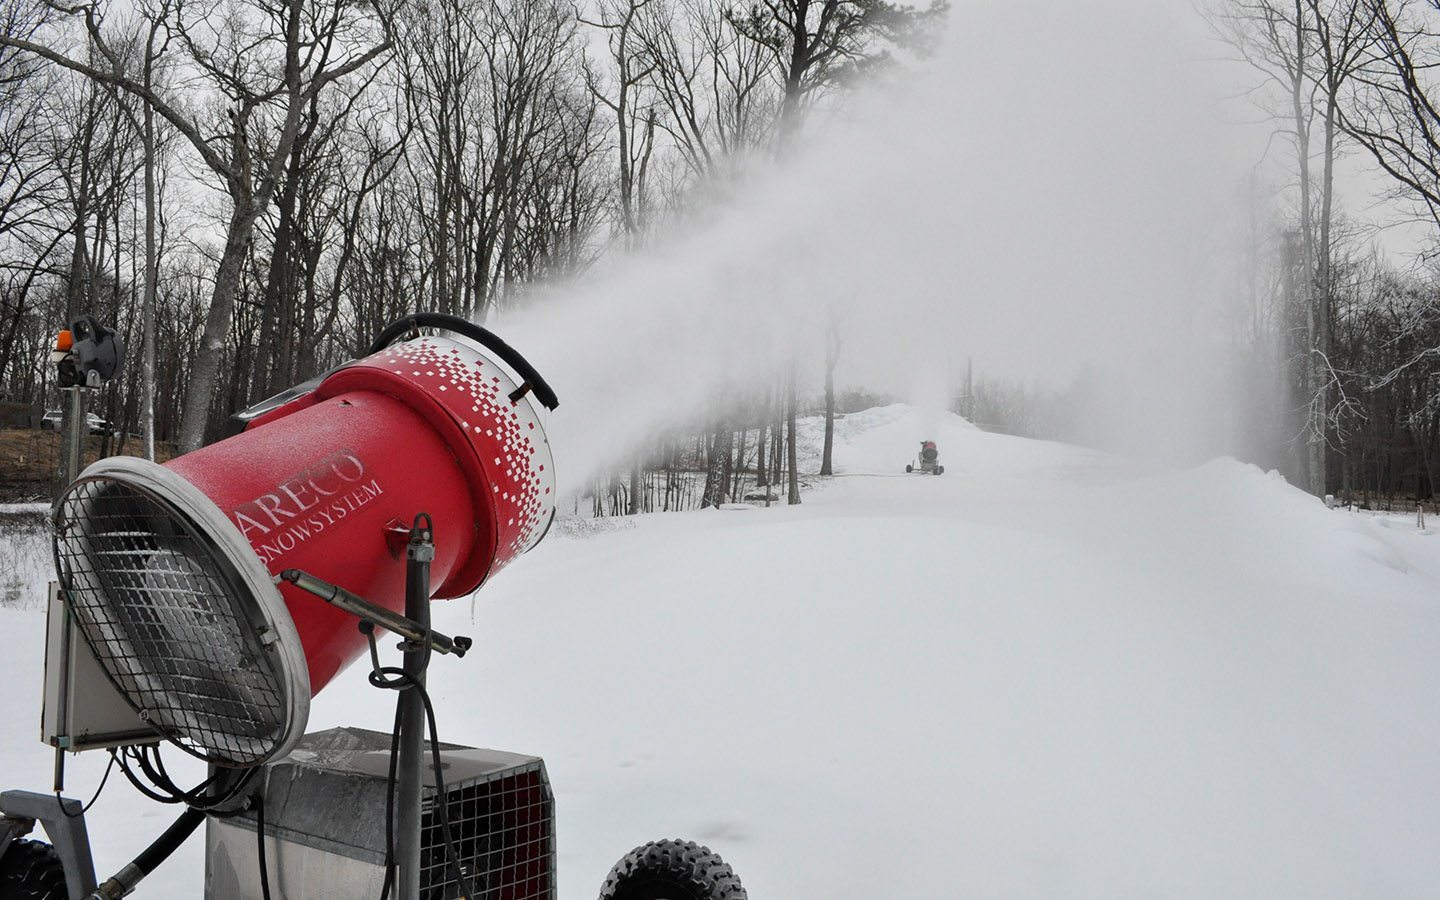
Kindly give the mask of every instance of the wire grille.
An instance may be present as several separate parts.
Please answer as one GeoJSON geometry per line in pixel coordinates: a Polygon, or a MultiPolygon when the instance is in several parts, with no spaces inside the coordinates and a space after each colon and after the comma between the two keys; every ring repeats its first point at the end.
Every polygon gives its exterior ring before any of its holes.
{"type": "Polygon", "coordinates": [[[55,513],[55,549],[57,569],[66,604],[105,673],[145,721],[188,752],[221,765],[248,766],[263,760],[281,742],[287,726],[286,683],[277,660],[262,647],[260,626],[253,620],[254,601],[241,586],[235,569],[190,521],[162,498],[132,484],[99,478],[76,481],[62,498],[55,513]]]}
{"type": "MultiPolygon", "coordinates": [[[[489,780],[446,788],[452,837],[475,900],[553,900],[555,894],[553,797],[539,762],[489,780]]],[[[421,835],[421,896],[427,900],[458,900],[462,895],[449,864],[433,794],[425,798],[421,835]]]]}

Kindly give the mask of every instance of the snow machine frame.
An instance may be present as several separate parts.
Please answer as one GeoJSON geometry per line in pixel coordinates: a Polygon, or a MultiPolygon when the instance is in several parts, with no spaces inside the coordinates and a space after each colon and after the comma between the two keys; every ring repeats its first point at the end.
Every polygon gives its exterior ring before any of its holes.
{"type": "Polygon", "coordinates": [[[71,900],[82,900],[96,889],[96,879],[83,805],[76,799],[23,790],[0,791],[0,858],[4,857],[10,846],[33,832],[37,824],[42,827],[60,863],[64,876],[66,890],[71,900]]]}

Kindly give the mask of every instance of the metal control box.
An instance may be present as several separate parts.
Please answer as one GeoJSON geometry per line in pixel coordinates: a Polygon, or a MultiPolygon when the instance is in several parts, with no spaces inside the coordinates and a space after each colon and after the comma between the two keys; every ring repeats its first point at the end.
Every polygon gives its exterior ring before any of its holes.
{"type": "MultiPolygon", "coordinates": [[[[356,728],[338,728],[306,735],[291,754],[264,767],[259,793],[264,799],[266,855],[272,897],[314,900],[380,896],[386,852],[386,798],[392,736],[356,728]]],[[[452,838],[476,900],[555,900],[554,802],[543,761],[531,756],[443,744],[440,749],[452,838]]],[[[254,811],[226,817],[212,816],[206,825],[206,899],[211,900],[259,900],[262,896],[254,811]]],[[[421,897],[431,900],[453,900],[461,895],[448,861],[437,811],[438,798],[427,747],[422,808],[421,897]]]]}
{"type": "Polygon", "coordinates": [[[125,745],[153,743],[159,740],[157,733],[141,719],[110,681],[80,634],[59,596],[58,585],[52,582],[49,587],[42,717],[42,740],[51,746],[71,752],[125,745]]]}

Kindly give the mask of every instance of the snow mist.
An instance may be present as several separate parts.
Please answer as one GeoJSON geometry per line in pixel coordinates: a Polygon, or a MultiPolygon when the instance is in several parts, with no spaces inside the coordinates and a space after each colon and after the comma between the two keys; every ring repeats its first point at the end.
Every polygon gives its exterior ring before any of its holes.
{"type": "Polygon", "coordinates": [[[1219,80],[1201,24],[1188,3],[1052,0],[1038,5],[976,0],[955,6],[946,40],[936,57],[852,103],[845,115],[813,119],[791,159],[751,173],[738,198],[659,239],[644,254],[616,261],[562,296],[547,297],[497,326],[545,372],[563,399],[549,426],[562,478],[572,487],[605,467],[621,463],[660,426],[695,421],[717,402],[775,383],[784,359],[799,358],[802,394],[818,391],[825,327],[836,321],[844,340],[839,383],[890,392],[937,411],[946,405],[969,358],[978,372],[1063,388],[1080,372],[1101,373],[1103,409],[1085,410],[1102,442],[1150,455],[1191,458],[1221,449],[1194,432],[1219,368],[1211,359],[1217,303],[1211,258],[1254,141],[1222,121],[1219,80]]]}

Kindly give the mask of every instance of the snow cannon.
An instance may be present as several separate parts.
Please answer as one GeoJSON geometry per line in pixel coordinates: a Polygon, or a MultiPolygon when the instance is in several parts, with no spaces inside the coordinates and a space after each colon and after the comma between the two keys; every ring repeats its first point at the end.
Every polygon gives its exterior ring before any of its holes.
{"type": "Polygon", "coordinates": [[[921,447],[916,461],[906,465],[906,473],[932,474],[937,475],[943,474],[944,468],[938,461],[938,450],[935,441],[926,440],[921,442],[921,447]]]}
{"type": "MultiPolygon", "coordinates": [[[[455,317],[416,313],[387,328],[364,356],[248,409],[235,418],[231,437],[161,465],[129,458],[102,459],[70,481],[52,510],[57,581],[52,583],[46,644],[44,736],[57,752],[52,791],[0,791],[0,894],[114,900],[125,896],[205,823],[205,888],[185,894],[219,900],[313,897],[478,898],[489,900],[556,900],[555,799],[539,756],[440,743],[426,676],[433,653],[464,656],[470,639],[438,633],[430,624],[431,600],[466,596],[545,537],[556,508],[552,457],[536,407],[556,408],[555,394],[522,356],[484,329],[455,317]],[[183,806],[184,812],[131,862],[98,885],[84,818],[89,805],[62,795],[65,752],[104,748],[129,782],[151,799],[183,806]],[[371,687],[396,693],[394,727],[390,734],[343,727],[304,735],[311,697],[367,649],[371,687]],[[166,741],[209,763],[209,777],[192,787],[176,784],[160,757],[166,741]],[[377,631],[399,637],[400,666],[383,664],[377,631]],[[23,837],[43,825],[50,844],[23,837]]],[[[717,853],[689,841],[644,843],[619,859],[602,888],[601,900],[746,900],[743,885],[717,853]]]]}
{"type": "MultiPolygon", "coordinates": [[[[54,552],[63,603],[109,682],[149,727],[192,754],[223,767],[251,767],[289,753],[304,732],[310,699],[367,648],[354,611],[312,597],[318,583],[397,613],[406,607],[406,550],[417,512],[425,512],[433,539],[430,598],[464,597],[541,540],[555,512],[555,483],[551,452],[535,404],[555,408],[555,394],[524,358],[488,331],[456,317],[417,314],[386,328],[367,355],[263,402],[235,417],[232,436],[161,465],[128,456],[103,459],[84,470],[54,506],[54,552]],[[419,327],[447,329],[423,336],[419,327]]],[[[369,619],[390,626],[377,612],[369,619]]]]}

